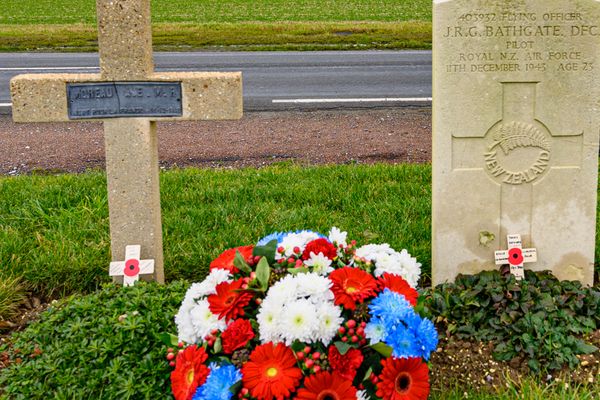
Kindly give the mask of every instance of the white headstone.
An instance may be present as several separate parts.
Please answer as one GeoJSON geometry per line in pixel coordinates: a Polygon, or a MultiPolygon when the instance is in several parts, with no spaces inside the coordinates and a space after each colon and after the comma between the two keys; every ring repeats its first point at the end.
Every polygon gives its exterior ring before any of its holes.
{"type": "Polygon", "coordinates": [[[433,83],[433,195],[432,272],[434,284],[451,281],[460,273],[469,274],[497,268],[489,252],[507,248],[506,236],[514,232],[520,232],[527,247],[536,247],[539,252],[538,260],[527,267],[536,270],[550,270],[561,279],[579,280],[588,285],[593,284],[600,116],[600,0],[434,0],[433,83]]]}

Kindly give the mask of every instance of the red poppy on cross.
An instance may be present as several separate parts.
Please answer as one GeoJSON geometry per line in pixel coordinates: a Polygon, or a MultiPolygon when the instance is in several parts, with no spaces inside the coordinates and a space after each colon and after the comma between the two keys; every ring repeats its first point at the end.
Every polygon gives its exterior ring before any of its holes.
{"type": "Polygon", "coordinates": [[[515,276],[518,281],[524,278],[524,263],[537,262],[537,250],[534,248],[526,249],[522,249],[522,241],[520,235],[507,235],[508,250],[495,251],[495,261],[496,265],[509,264],[511,273],[515,276]]]}
{"type": "Polygon", "coordinates": [[[110,276],[123,276],[123,286],[132,286],[138,280],[140,275],[152,274],[154,271],[154,260],[140,260],[141,246],[139,245],[127,245],[125,252],[125,261],[115,262],[110,262],[110,276]]]}

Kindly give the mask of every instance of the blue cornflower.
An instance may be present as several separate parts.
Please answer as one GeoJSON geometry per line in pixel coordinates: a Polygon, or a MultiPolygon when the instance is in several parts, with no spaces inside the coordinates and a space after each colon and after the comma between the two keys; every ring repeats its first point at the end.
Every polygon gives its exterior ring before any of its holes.
{"type": "Polygon", "coordinates": [[[270,242],[277,239],[277,243],[280,243],[281,241],[288,233],[282,232],[275,232],[266,236],[259,240],[256,246],[265,246],[270,242]]]}
{"type": "Polygon", "coordinates": [[[429,319],[424,318],[420,322],[415,332],[415,335],[417,339],[417,346],[419,350],[419,355],[423,357],[428,362],[431,352],[437,348],[438,340],[438,335],[434,325],[429,319]]]}
{"type": "Polygon", "coordinates": [[[385,332],[387,333],[385,343],[392,348],[392,355],[397,358],[405,358],[418,357],[417,339],[412,330],[401,323],[390,328],[385,332]]]}
{"type": "Polygon", "coordinates": [[[411,305],[402,295],[386,289],[369,304],[371,318],[364,331],[372,343],[383,342],[392,348],[392,355],[399,358],[422,357],[427,361],[432,351],[436,349],[438,340],[437,333],[432,322],[419,316],[411,305]]]}
{"type": "Polygon", "coordinates": [[[233,397],[233,393],[228,389],[242,379],[242,373],[234,366],[229,364],[220,366],[212,362],[209,366],[211,371],[205,383],[198,388],[192,399],[193,400],[229,400],[233,397]]]}
{"type": "Polygon", "coordinates": [[[414,313],[413,307],[411,305],[405,298],[405,297],[386,288],[383,292],[376,297],[369,305],[370,313],[373,317],[378,317],[387,323],[392,323],[404,318],[404,316],[409,315],[414,313]]]}

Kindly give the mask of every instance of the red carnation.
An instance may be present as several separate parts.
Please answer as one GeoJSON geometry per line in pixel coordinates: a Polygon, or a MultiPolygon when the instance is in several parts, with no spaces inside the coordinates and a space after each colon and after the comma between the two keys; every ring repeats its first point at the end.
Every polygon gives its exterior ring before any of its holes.
{"type": "Polygon", "coordinates": [[[190,400],[195,393],[197,388],[205,383],[210,371],[204,363],[208,357],[204,348],[193,345],[187,347],[184,351],[178,354],[176,360],[176,368],[171,374],[172,391],[176,400],[190,400]]]}
{"type": "Polygon", "coordinates": [[[222,282],[216,286],[216,294],[208,296],[209,308],[211,312],[218,315],[220,320],[221,319],[231,320],[244,315],[244,311],[243,308],[249,304],[253,296],[251,292],[242,289],[243,281],[243,277],[233,282],[222,282]]]}
{"type": "Polygon", "coordinates": [[[378,280],[379,285],[382,290],[388,288],[392,291],[400,294],[404,296],[407,301],[413,306],[417,305],[418,292],[409,285],[405,279],[400,276],[395,274],[391,274],[386,272],[378,280]]]}
{"type": "Polygon", "coordinates": [[[240,271],[235,267],[233,263],[237,252],[239,251],[244,260],[248,259],[252,255],[254,247],[252,244],[248,246],[243,246],[234,248],[227,250],[220,255],[210,263],[210,271],[217,269],[224,269],[228,270],[233,274],[234,274],[240,271]]]}
{"type": "Polygon", "coordinates": [[[341,355],[336,346],[334,345],[329,347],[328,358],[332,369],[346,379],[353,382],[358,369],[362,363],[364,358],[360,350],[353,348],[349,349],[345,355],[341,355]]]}
{"type": "Polygon", "coordinates": [[[357,398],[356,393],[356,388],[352,386],[352,382],[345,379],[335,372],[331,373],[326,371],[322,371],[307,377],[304,382],[305,387],[299,390],[296,398],[299,400],[354,400],[357,398]]]}
{"type": "Polygon", "coordinates": [[[412,358],[404,359],[388,358],[381,361],[383,367],[383,371],[379,377],[380,381],[377,385],[377,390],[376,395],[385,400],[427,400],[430,391],[429,378],[429,370],[427,364],[420,358],[412,358]]]}
{"type": "Polygon", "coordinates": [[[331,289],[334,293],[336,305],[342,305],[347,309],[353,310],[357,308],[357,303],[361,303],[367,298],[376,295],[377,281],[368,273],[358,268],[347,267],[332,271],[329,277],[333,284],[331,289]]]}
{"type": "Polygon", "coordinates": [[[253,332],[251,324],[248,320],[242,319],[238,319],[228,326],[221,336],[223,350],[225,354],[232,354],[234,351],[243,347],[251,340],[255,337],[255,333],[253,332]]]}
{"type": "Polygon", "coordinates": [[[334,260],[337,256],[337,251],[334,245],[327,240],[323,238],[319,238],[308,243],[305,248],[301,258],[304,260],[309,260],[311,252],[317,255],[321,253],[330,260],[334,260]]]}

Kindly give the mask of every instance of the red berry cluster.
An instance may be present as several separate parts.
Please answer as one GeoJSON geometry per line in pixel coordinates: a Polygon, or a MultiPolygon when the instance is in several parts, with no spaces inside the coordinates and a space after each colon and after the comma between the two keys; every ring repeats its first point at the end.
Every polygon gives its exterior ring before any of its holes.
{"type": "Polygon", "coordinates": [[[327,370],[329,366],[326,355],[318,351],[313,351],[310,346],[306,346],[303,350],[295,353],[297,359],[300,363],[301,368],[306,372],[311,373],[317,373],[323,370],[327,370]]]}
{"type": "Polygon", "coordinates": [[[342,326],[338,330],[338,335],[341,341],[359,345],[362,346],[366,345],[367,341],[364,329],[366,325],[364,321],[359,324],[353,319],[350,319],[342,326]]]}
{"type": "MultiPolygon", "coordinates": [[[[300,248],[296,246],[293,250],[294,255],[287,258],[282,258],[278,260],[278,264],[282,267],[287,268],[300,268],[303,266],[303,262],[300,258],[302,253],[300,248]]],[[[277,250],[278,253],[283,255],[285,253],[285,249],[280,246],[277,250]]]]}
{"type": "Polygon", "coordinates": [[[220,331],[216,329],[213,329],[209,334],[204,337],[204,342],[206,342],[208,346],[208,347],[212,347],[215,343],[217,339],[217,333],[220,331]]]}
{"type": "MultiPolygon", "coordinates": [[[[171,367],[175,367],[175,360],[176,358],[175,349],[171,348],[168,348],[166,358],[168,362],[169,360],[169,364],[171,367]]],[[[184,343],[183,342],[179,342],[177,346],[178,346],[179,350],[178,349],[178,354],[183,352],[184,343]]]]}

